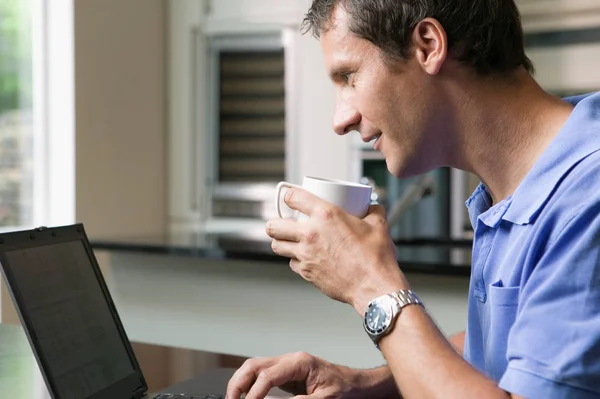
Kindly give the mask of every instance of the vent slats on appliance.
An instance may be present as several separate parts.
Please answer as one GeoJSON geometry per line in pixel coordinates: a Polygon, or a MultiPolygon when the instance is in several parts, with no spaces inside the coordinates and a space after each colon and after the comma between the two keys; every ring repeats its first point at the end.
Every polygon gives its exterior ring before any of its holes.
{"type": "Polygon", "coordinates": [[[275,182],[285,179],[285,105],[284,56],[283,49],[272,50],[247,52],[233,51],[220,52],[219,146],[219,182],[275,182]]]}

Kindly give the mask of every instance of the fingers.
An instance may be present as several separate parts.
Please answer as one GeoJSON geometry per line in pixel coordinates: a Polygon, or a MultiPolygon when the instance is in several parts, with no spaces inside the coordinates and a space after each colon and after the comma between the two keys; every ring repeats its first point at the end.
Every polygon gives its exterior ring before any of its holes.
{"type": "Polygon", "coordinates": [[[291,258],[295,256],[294,254],[298,247],[298,243],[302,237],[301,228],[296,221],[287,219],[275,219],[267,222],[265,230],[268,236],[274,239],[271,244],[272,251],[279,255],[291,258]]]}
{"type": "Polygon", "coordinates": [[[292,209],[297,210],[306,215],[311,216],[320,209],[324,209],[332,206],[317,196],[303,189],[297,188],[292,188],[287,191],[284,199],[286,204],[292,209]]]}
{"type": "Polygon", "coordinates": [[[300,354],[281,356],[271,367],[264,369],[259,373],[250,390],[246,395],[246,399],[263,399],[269,392],[272,388],[283,385],[290,382],[304,382],[308,373],[309,364],[306,360],[302,361],[305,358],[300,354]]]}
{"type": "Polygon", "coordinates": [[[248,391],[257,378],[261,371],[269,367],[277,361],[276,357],[271,359],[251,359],[245,362],[234,374],[228,382],[226,393],[226,398],[231,399],[239,399],[242,393],[248,392],[248,391]]]}
{"type": "Polygon", "coordinates": [[[333,391],[329,393],[323,392],[315,393],[311,395],[297,395],[292,397],[291,399],[323,399],[333,397],[339,397],[339,393],[333,391]]]}
{"type": "Polygon", "coordinates": [[[272,239],[280,240],[296,242],[300,241],[301,235],[301,227],[295,220],[289,219],[274,219],[268,221],[265,227],[265,231],[269,237],[274,238],[272,239]]]}
{"type": "Polygon", "coordinates": [[[298,259],[292,258],[289,263],[291,270],[295,273],[301,276],[301,263],[298,259]]]}
{"type": "Polygon", "coordinates": [[[368,212],[366,217],[363,220],[372,225],[375,226],[383,225],[387,223],[386,212],[385,208],[380,205],[371,205],[368,212]]]}
{"type": "Polygon", "coordinates": [[[293,376],[293,365],[288,362],[282,362],[275,366],[262,371],[257,377],[255,382],[246,396],[245,399],[264,399],[272,388],[282,385],[290,380],[293,376]]]}
{"type": "Polygon", "coordinates": [[[284,257],[293,258],[297,257],[297,253],[299,249],[299,244],[295,242],[288,241],[272,240],[271,247],[274,253],[284,257]]]}
{"type": "Polygon", "coordinates": [[[312,363],[310,355],[302,353],[297,353],[277,357],[262,359],[259,358],[246,361],[234,374],[229,381],[227,386],[226,399],[240,399],[241,394],[246,393],[246,399],[263,399],[272,388],[294,382],[304,382],[307,376],[312,363]]]}

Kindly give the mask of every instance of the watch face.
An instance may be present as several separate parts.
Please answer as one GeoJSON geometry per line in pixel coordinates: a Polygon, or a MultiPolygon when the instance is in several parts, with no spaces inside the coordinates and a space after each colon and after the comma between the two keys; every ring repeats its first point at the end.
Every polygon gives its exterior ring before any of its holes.
{"type": "Polygon", "coordinates": [[[365,326],[371,334],[380,334],[389,326],[391,318],[391,307],[385,304],[376,302],[369,305],[365,315],[365,326]]]}

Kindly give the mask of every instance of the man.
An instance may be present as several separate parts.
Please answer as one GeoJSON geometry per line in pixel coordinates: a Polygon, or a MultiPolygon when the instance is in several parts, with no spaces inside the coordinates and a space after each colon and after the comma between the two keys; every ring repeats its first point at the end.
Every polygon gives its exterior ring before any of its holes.
{"type": "Polygon", "coordinates": [[[513,0],[314,0],[304,24],[320,38],[325,62],[338,94],[333,128],[338,135],[357,130],[366,142],[375,139],[374,148],[384,153],[389,171],[400,179],[447,165],[477,174],[483,183],[466,203],[475,232],[467,331],[447,341],[427,314],[398,265],[381,207],[373,207],[364,219],[358,219],[298,188],[288,191],[286,204],[310,216],[309,221],[269,220],[266,229],[276,253],[291,258],[290,268],[331,298],[352,305],[374,330],[369,332],[387,360],[387,366],[372,370],[352,370],[303,353],[247,361],[233,376],[228,387],[228,398],[262,398],[272,386],[281,386],[302,398],[430,398],[600,398],[600,169],[600,94],[562,100],[545,93],[531,77],[532,67],[524,52],[519,14],[513,0]],[[386,309],[376,298],[394,299],[386,309]]]}

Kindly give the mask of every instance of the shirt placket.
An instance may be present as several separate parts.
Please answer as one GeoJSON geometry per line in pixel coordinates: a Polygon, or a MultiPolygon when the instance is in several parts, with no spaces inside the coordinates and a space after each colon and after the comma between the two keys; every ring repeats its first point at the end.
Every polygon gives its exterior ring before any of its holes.
{"type": "Polygon", "coordinates": [[[477,242],[481,243],[479,246],[479,250],[474,251],[474,257],[472,262],[473,286],[473,294],[475,298],[482,302],[485,302],[487,298],[487,293],[484,278],[484,269],[491,250],[496,229],[488,226],[479,219],[477,230],[475,234],[477,242]]]}

